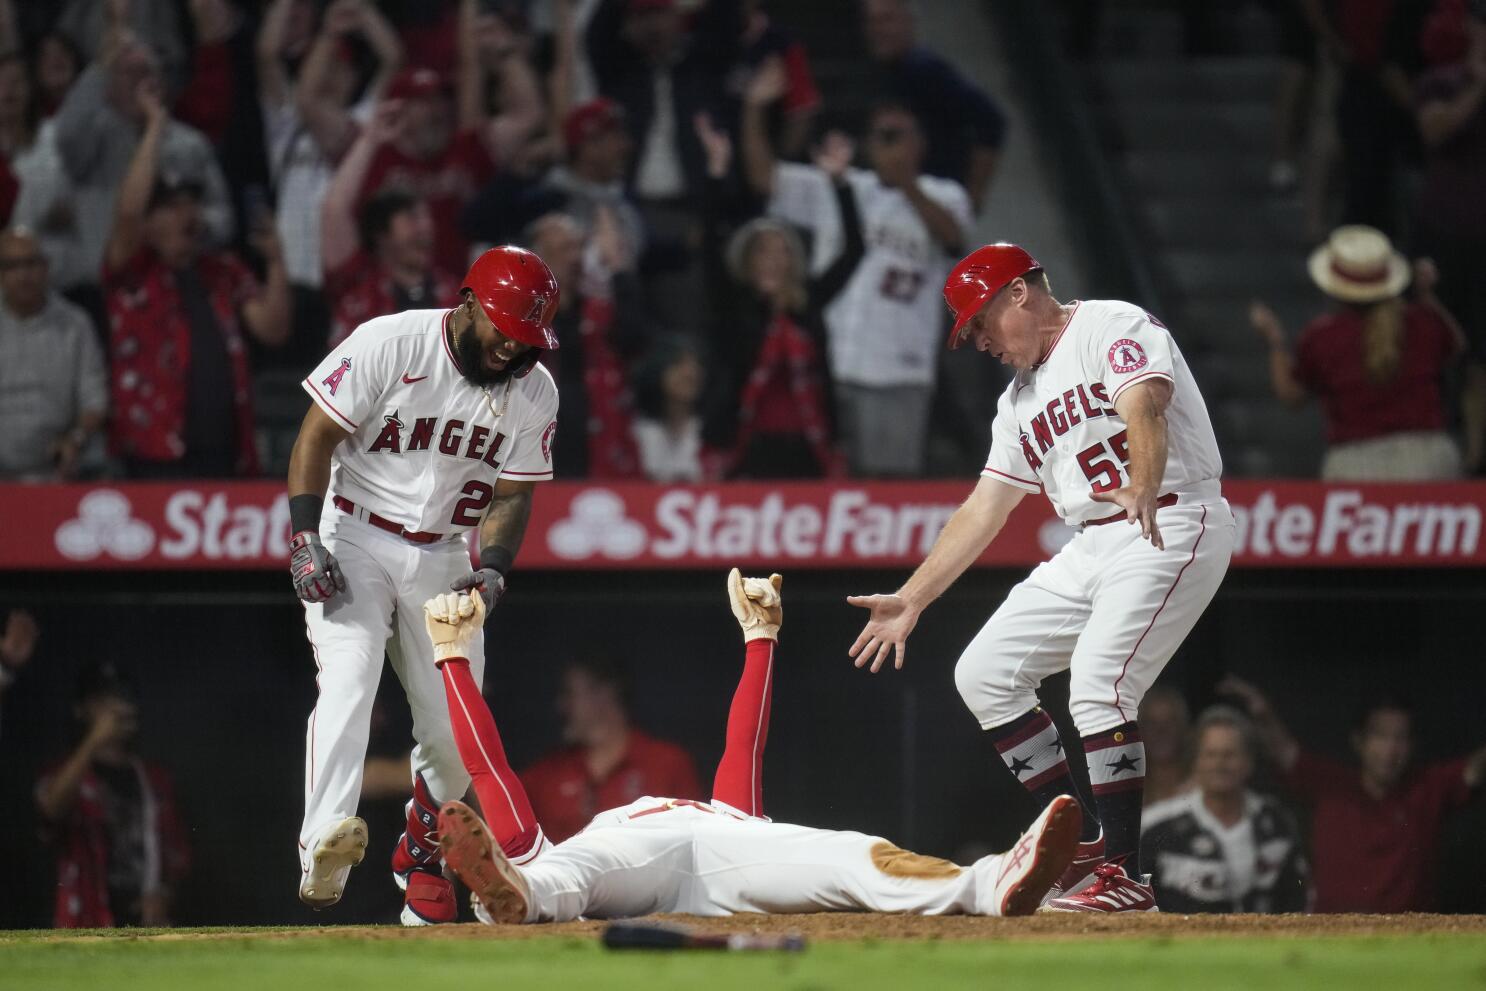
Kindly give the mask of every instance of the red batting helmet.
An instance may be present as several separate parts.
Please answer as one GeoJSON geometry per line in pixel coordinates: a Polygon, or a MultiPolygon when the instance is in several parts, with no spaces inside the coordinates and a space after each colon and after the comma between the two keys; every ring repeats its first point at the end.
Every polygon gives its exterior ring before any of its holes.
{"type": "Polygon", "coordinates": [[[515,246],[500,246],[485,251],[471,266],[460,291],[469,291],[500,333],[535,348],[555,351],[559,344],[551,325],[559,305],[559,287],[547,265],[533,252],[515,246]]]}
{"type": "Polygon", "coordinates": [[[953,351],[961,344],[961,329],[996,293],[1014,279],[1041,268],[1040,264],[1020,246],[1008,243],[997,243],[980,247],[960,261],[948,276],[944,289],[945,300],[956,318],[946,346],[953,351]]]}

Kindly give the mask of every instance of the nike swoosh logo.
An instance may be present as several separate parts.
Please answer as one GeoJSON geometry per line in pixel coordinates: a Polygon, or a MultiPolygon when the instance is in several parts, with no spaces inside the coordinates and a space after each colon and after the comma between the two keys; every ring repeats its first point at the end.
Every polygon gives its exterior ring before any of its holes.
{"type": "Polygon", "coordinates": [[[410,377],[406,372],[402,377],[402,382],[405,384],[413,384],[429,377],[426,375],[415,377],[410,377]]]}

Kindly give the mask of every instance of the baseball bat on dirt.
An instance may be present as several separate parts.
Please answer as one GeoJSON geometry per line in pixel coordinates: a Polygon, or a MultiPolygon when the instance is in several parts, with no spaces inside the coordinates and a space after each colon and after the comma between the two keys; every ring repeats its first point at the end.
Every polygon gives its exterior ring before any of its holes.
{"type": "Polygon", "coordinates": [[[805,946],[805,939],[800,934],[764,935],[739,933],[729,934],[712,934],[698,933],[682,927],[655,924],[613,923],[604,930],[602,940],[605,947],[618,950],[673,950],[692,949],[741,951],[756,950],[801,951],[805,946]]]}

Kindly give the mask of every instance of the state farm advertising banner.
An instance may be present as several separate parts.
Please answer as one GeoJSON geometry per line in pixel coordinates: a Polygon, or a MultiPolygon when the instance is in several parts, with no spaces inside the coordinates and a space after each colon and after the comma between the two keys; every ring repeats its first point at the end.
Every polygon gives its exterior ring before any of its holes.
{"type": "MultiPolygon", "coordinates": [[[[941,527],[972,486],[968,481],[933,482],[728,484],[709,486],[610,485],[554,482],[540,484],[519,564],[524,569],[637,569],[743,567],[798,568],[911,567],[923,558],[941,527]]],[[[0,485],[0,570],[59,569],[273,569],[285,567],[289,522],[286,494],[278,482],[125,483],[96,486],[0,485]]],[[[1486,564],[1482,541],[1486,483],[1415,485],[1331,485],[1315,482],[1233,481],[1223,487],[1238,519],[1236,567],[1480,567],[1486,564]]],[[[1029,567],[1049,557],[1077,533],[1053,516],[1045,498],[1029,496],[1018,506],[1003,532],[979,562],[986,567],[1029,567]]]]}

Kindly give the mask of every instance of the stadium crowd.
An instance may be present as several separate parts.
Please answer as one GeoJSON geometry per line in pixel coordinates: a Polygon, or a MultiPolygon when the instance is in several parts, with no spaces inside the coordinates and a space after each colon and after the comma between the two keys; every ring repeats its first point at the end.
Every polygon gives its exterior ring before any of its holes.
{"type": "Polygon", "coordinates": [[[675,480],[923,474],[942,317],[937,286],[969,239],[975,203],[985,200],[1005,126],[996,104],[942,59],[916,44],[913,8],[902,0],[874,0],[861,6],[873,87],[844,114],[825,115],[806,49],[756,1],[578,0],[374,4],[371,0],[116,0],[37,4],[6,0],[0,7],[0,123],[6,153],[0,358],[7,404],[22,426],[0,449],[0,476],[24,480],[114,475],[129,478],[250,476],[283,466],[264,462],[266,424],[253,408],[264,375],[299,373],[371,315],[453,305],[471,254],[492,243],[523,243],[546,258],[564,288],[552,369],[563,396],[556,463],[562,476],[675,480]]]}

